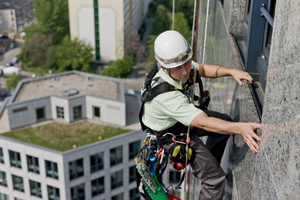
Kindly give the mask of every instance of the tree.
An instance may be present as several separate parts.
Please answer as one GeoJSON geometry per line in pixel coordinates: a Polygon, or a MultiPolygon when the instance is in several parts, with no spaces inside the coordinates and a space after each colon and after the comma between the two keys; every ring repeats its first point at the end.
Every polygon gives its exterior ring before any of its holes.
{"type": "Polygon", "coordinates": [[[13,91],[21,79],[21,78],[20,74],[17,75],[14,73],[8,77],[6,81],[6,86],[8,90],[13,91]]]}
{"type": "MultiPolygon", "coordinates": [[[[182,12],[177,12],[173,15],[175,15],[175,19],[176,19],[174,22],[174,30],[178,31],[180,33],[184,36],[188,43],[192,42],[191,41],[191,32],[189,30],[189,26],[187,21],[182,12]]],[[[170,25],[170,30],[172,29],[172,25],[170,25]]]]}
{"type": "Polygon", "coordinates": [[[109,76],[113,77],[117,77],[122,78],[120,77],[125,77],[131,72],[132,68],[132,67],[135,63],[135,61],[134,57],[126,56],[126,55],[121,59],[119,59],[115,61],[110,62],[109,66],[102,71],[101,75],[109,76]]]}
{"type": "Polygon", "coordinates": [[[158,35],[163,32],[169,29],[171,22],[171,13],[169,13],[167,9],[162,5],[158,5],[154,19],[152,23],[152,34],[154,35],[158,35]]]}
{"type": "Polygon", "coordinates": [[[48,57],[51,52],[49,52],[49,48],[52,44],[52,35],[46,35],[39,32],[37,32],[27,39],[23,46],[22,45],[22,50],[19,58],[25,65],[26,66],[36,66],[40,67],[45,64],[46,60],[47,62],[48,57]]]}
{"type": "Polygon", "coordinates": [[[54,34],[53,40],[53,44],[57,44],[67,35],[69,35],[69,25],[68,4],[68,0],[56,0],[55,3],[53,1],[45,0],[35,0],[34,3],[35,11],[35,15],[38,20],[38,25],[40,29],[43,34],[50,34],[50,35],[54,34]]]}
{"type": "Polygon", "coordinates": [[[65,37],[62,41],[62,43],[57,46],[55,50],[54,58],[55,62],[55,66],[58,70],[58,72],[61,72],[66,71],[71,69],[74,70],[89,72],[91,71],[92,53],[93,48],[90,45],[86,44],[82,41],[80,41],[77,37],[73,40],[71,40],[69,36],[65,36],[65,37]]]}
{"type": "Polygon", "coordinates": [[[147,43],[147,47],[148,57],[146,62],[146,66],[145,67],[146,71],[150,72],[153,67],[154,67],[156,62],[157,62],[155,58],[154,49],[154,42],[157,36],[155,35],[150,35],[147,43]]]}

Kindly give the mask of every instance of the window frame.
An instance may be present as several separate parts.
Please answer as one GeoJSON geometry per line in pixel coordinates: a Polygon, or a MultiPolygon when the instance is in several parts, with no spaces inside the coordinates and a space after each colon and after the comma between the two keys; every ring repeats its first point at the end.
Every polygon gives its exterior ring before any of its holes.
{"type": "Polygon", "coordinates": [[[97,119],[100,119],[101,117],[101,108],[98,106],[93,106],[93,117],[97,119]],[[99,116],[96,115],[97,111],[96,113],[96,109],[99,109],[98,113],[99,111],[99,116]]]}
{"type": "Polygon", "coordinates": [[[32,196],[34,196],[42,198],[42,192],[41,183],[31,180],[29,180],[30,194],[32,196]],[[35,189],[36,191],[36,192],[34,191],[35,189]]]}
{"type": "MultiPolygon", "coordinates": [[[[253,81],[252,85],[251,85],[255,103],[260,117],[262,116],[263,105],[264,99],[264,95],[266,83],[266,79],[268,67],[269,57],[270,52],[267,51],[265,47],[266,46],[268,31],[268,25],[269,23],[261,10],[263,6],[269,14],[270,12],[270,5],[276,4],[276,0],[263,0],[259,1],[251,0],[246,0],[245,2],[244,21],[242,25],[242,35],[232,35],[235,39],[236,45],[240,53],[242,62],[243,62],[245,70],[253,77],[253,81]]],[[[274,8],[274,14],[276,5],[274,8]]]]}
{"type": "Polygon", "coordinates": [[[44,121],[46,119],[45,114],[45,107],[39,107],[41,108],[36,108],[36,116],[37,122],[44,121]],[[42,112],[42,116],[38,116],[41,114],[42,112]]]}
{"type": "Polygon", "coordinates": [[[135,172],[136,166],[132,166],[130,167],[129,168],[129,183],[136,181],[136,173],[135,172]]]}
{"type": "Polygon", "coordinates": [[[139,140],[132,142],[128,144],[129,154],[129,160],[130,160],[134,159],[141,147],[141,141],[139,140]]]}
{"type": "Polygon", "coordinates": [[[73,109],[73,118],[74,120],[78,120],[82,119],[82,105],[77,105],[79,106],[74,106],[73,109]]]}
{"type": "Polygon", "coordinates": [[[46,177],[49,177],[55,179],[59,179],[58,171],[58,167],[57,163],[51,161],[45,160],[45,167],[46,173],[46,177]],[[48,166],[47,162],[48,163],[50,164],[49,168],[50,167],[48,171],[48,166]],[[57,170],[54,169],[56,168],[57,170]]]}
{"type": "Polygon", "coordinates": [[[22,169],[21,157],[20,153],[15,151],[9,150],[10,165],[11,167],[15,167],[21,169],[22,169]]]}
{"type": "Polygon", "coordinates": [[[103,169],[104,167],[104,152],[100,152],[92,155],[90,155],[90,173],[93,173],[103,169]],[[95,164],[93,166],[92,160],[93,162],[93,159],[95,164]]]}
{"type": "Polygon", "coordinates": [[[104,177],[100,177],[93,180],[91,180],[91,193],[92,197],[94,197],[101,194],[105,193],[105,177],[103,176],[104,177]],[[95,190],[93,190],[94,183],[93,185],[94,182],[95,184],[95,190]]]}
{"type": "Polygon", "coordinates": [[[15,175],[12,174],[12,180],[13,186],[13,190],[18,190],[16,191],[24,192],[24,186],[23,177],[22,177],[15,175]],[[17,180],[17,183],[15,183],[15,180],[17,180]]]}
{"type": "Polygon", "coordinates": [[[84,176],[84,165],[83,158],[79,158],[81,159],[78,159],[74,161],[70,161],[69,164],[69,179],[70,181],[78,178],[84,176]],[[75,171],[71,173],[71,168],[75,169],[73,170],[75,171]],[[81,166],[80,164],[81,161],[81,166]]]}
{"type": "Polygon", "coordinates": [[[0,146],[0,163],[3,163],[4,165],[4,159],[3,150],[0,146]]]}
{"type": "Polygon", "coordinates": [[[111,173],[111,177],[110,175],[111,181],[111,190],[118,188],[122,186],[123,186],[123,170],[121,170],[111,173]]]}
{"type": "Polygon", "coordinates": [[[138,189],[136,188],[132,188],[134,189],[130,189],[129,194],[129,200],[140,200],[140,194],[138,189]]]}
{"type": "Polygon", "coordinates": [[[64,107],[56,106],[56,115],[58,119],[64,119],[64,107]]]}
{"type": "Polygon", "coordinates": [[[59,188],[58,188],[51,186],[47,185],[48,200],[60,200],[60,192],[59,188]],[[53,192],[53,197],[50,195],[52,195],[50,191],[51,189],[53,192]]]}
{"type": "Polygon", "coordinates": [[[26,155],[27,162],[27,166],[28,172],[32,172],[38,174],[40,174],[39,165],[39,159],[36,157],[28,155],[26,155]],[[29,161],[28,161],[30,158],[30,156],[32,160],[32,164],[29,164],[29,161]],[[32,168],[34,169],[30,169],[30,166],[34,166],[32,168]]]}
{"type": "Polygon", "coordinates": [[[115,165],[119,164],[123,162],[123,146],[120,146],[110,149],[110,165],[111,167],[115,165]],[[119,156],[118,153],[118,149],[121,149],[121,153],[119,156]]]}
{"type": "Polygon", "coordinates": [[[74,186],[75,187],[70,188],[70,190],[71,200],[84,200],[85,198],[85,185],[83,182],[82,184],[74,186]],[[72,193],[75,193],[75,197],[71,196],[74,194],[72,193]],[[80,192],[80,189],[82,189],[83,192],[80,192]],[[80,194],[83,194],[83,196],[80,196],[80,194]],[[80,188],[81,186],[82,188],[80,188]]]}
{"type": "Polygon", "coordinates": [[[7,179],[6,172],[2,171],[0,171],[0,185],[3,186],[7,187],[7,179]]]}

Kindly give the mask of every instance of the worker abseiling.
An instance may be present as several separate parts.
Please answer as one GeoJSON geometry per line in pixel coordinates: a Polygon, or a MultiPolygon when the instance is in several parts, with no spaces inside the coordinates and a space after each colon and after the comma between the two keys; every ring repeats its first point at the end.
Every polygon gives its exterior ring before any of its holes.
{"type": "Polygon", "coordinates": [[[157,64],[146,78],[142,98],[143,104],[140,113],[140,119],[142,128],[151,134],[156,136],[158,145],[164,149],[164,151],[170,154],[175,148],[174,147],[177,143],[172,140],[173,136],[177,136],[187,133],[188,127],[191,127],[189,133],[190,141],[187,145],[192,149],[193,158],[190,159],[190,164],[194,175],[201,180],[201,187],[199,199],[204,200],[210,199],[215,200],[221,199],[224,195],[225,183],[226,175],[220,166],[221,159],[229,136],[231,134],[241,134],[249,147],[254,153],[258,152],[259,147],[256,141],[260,140],[254,131],[262,126],[257,123],[247,123],[233,122],[228,115],[207,109],[207,102],[201,101],[209,101],[209,92],[200,88],[200,97],[202,97],[198,105],[193,104],[187,94],[191,91],[191,82],[194,78],[202,80],[198,77],[214,78],[226,76],[232,76],[241,87],[243,85],[242,80],[246,80],[251,84],[253,79],[248,73],[240,70],[232,69],[216,65],[200,64],[192,61],[193,52],[190,46],[184,37],[178,31],[165,31],[158,36],[154,43],[154,48],[157,64]],[[198,137],[207,136],[206,144],[198,137]],[[196,70],[197,76],[193,77],[192,70],[196,70]]]}

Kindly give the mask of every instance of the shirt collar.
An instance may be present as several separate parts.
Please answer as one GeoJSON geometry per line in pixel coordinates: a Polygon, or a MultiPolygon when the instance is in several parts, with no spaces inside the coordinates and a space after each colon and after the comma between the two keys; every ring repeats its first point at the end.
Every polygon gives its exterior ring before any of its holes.
{"type": "Polygon", "coordinates": [[[170,84],[179,89],[184,89],[182,88],[183,82],[181,81],[177,81],[175,80],[170,76],[163,71],[162,68],[160,68],[158,73],[157,75],[170,84]]]}

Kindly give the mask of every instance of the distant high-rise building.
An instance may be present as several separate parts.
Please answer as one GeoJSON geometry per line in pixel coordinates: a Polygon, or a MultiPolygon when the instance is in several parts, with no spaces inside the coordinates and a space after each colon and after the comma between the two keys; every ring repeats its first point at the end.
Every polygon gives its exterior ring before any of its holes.
{"type": "Polygon", "coordinates": [[[34,12],[33,1],[35,0],[0,0],[0,30],[7,31],[16,32],[14,33],[21,32],[25,26],[30,24],[34,19],[34,12]]]}
{"type": "Polygon", "coordinates": [[[147,10],[150,0],[116,0],[112,1],[108,0],[69,0],[70,33],[72,38],[79,38],[80,40],[84,40],[88,43],[91,44],[94,49],[95,60],[108,61],[122,58],[126,51],[126,47],[130,46],[130,43],[134,34],[140,27],[147,10]]]}

